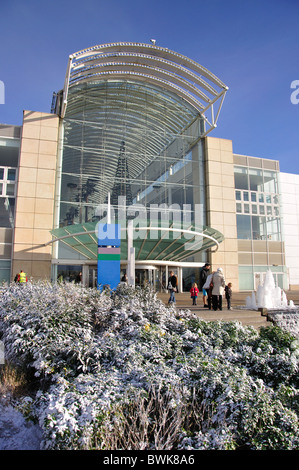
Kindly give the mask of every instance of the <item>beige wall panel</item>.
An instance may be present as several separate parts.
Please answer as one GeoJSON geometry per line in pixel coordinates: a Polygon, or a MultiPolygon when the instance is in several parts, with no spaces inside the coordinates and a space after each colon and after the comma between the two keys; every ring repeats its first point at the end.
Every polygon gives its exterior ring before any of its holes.
{"type": "MultiPolygon", "coordinates": [[[[49,230],[45,229],[35,229],[33,233],[33,245],[36,246],[47,243],[48,242],[52,240],[52,237],[49,230]]],[[[52,247],[50,244],[47,249],[51,251],[52,247]]]]}
{"type": "Polygon", "coordinates": [[[209,149],[209,163],[211,164],[213,162],[218,162],[218,164],[220,163],[221,159],[221,153],[220,149],[209,149]]]}
{"type": "MultiPolygon", "coordinates": [[[[221,166],[221,172],[223,175],[227,175],[231,178],[232,175],[231,174],[232,169],[231,166],[231,162],[229,163],[223,163],[222,161],[221,166]]],[[[224,153],[221,153],[221,157],[223,154],[224,153]]]]}
{"type": "Polygon", "coordinates": [[[206,163],[205,172],[207,188],[207,209],[208,225],[218,230],[224,235],[225,239],[216,253],[210,253],[210,260],[214,269],[220,266],[223,268],[226,278],[230,278],[234,285],[235,290],[238,290],[238,249],[235,208],[234,175],[234,169],[232,147],[232,141],[209,137],[205,139],[205,159],[206,163]]]}
{"type": "Polygon", "coordinates": [[[227,151],[221,150],[221,160],[222,164],[233,164],[233,156],[232,151],[227,151]]]}
{"type": "Polygon", "coordinates": [[[294,291],[298,291],[299,289],[299,285],[295,284],[293,284],[289,286],[289,290],[294,291]]]}
{"type": "Polygon", "coordinates": [[[242,252],[243,251],[247,252],[251,252],[252,248],[252,244],[251,240],[244,240],[240,239],[236,242],[238,242],[238,251],[242,252]]]}
{"type": "Polygon", "coordinates": [[[207,171],[213,175],[213,181],[210,182],[210,184],[215,184],[214,175],[220,175],[222,174],[221,169],[221,165],[216,161],[209,161],[207,164],[207,171]]]}
{"type": "Polygon", "coordinates": [[[258,240],[253,240],[253,244],[252,244],[254,253],[255,252],[267,252],[267,243],[266,241],[258,240]]]}
{"type": "Polygon", "coordinates": [[[40,198],[35,200],[35,213],[38,214],[53,214],[54,209],[54,205],[52,199],[51,199],[40,198]]]}
{"type": "Polygon", "coordinates": [[[34,216],[34,218],[33,227],[36,229],[42,229],[48,227],[52,227],[53,223],[53,214],[37,214],[37,212],[34,216]]]}
{"type": "Polygon", "coordinates": [[[42,115],[40,119],[40,123],[42,127],[53,127],[57,129],[58,127],[59,120],[56,115],[42,113],[42,115]]]}
{"type": "MultiPolygon", "coordinates": [[[[21,164],[23,168],[24,167],[36,168],[38,164],[38,154],[29,153],[25,152],[22,150],[21,156],[22,160],[21,164]]],[[[21,169],[21,165],[20,168],[18,169],[21,169]]]]}
{"type": "Polygon", "coordinates": [[[15,244],[21,244],[25,243],[28,244],[32,244],[33,238],[33,229],[25,228],[17,228],[16,226],[15,230],[14,235],[15,244]]]}
{"type": "Polygon", "coordinates": [[[34,221],[34,213],[24,213],[18,212],[18,218],[16,219],[15,226],[17,228],[32,228],[34,221]]]}
{"type": "Polygon", "coordinates": [[[235,213],[227,212],[226,211],[224,215],[223,213],[224,224],[222,225],[227,226],[232,226],[236,227],[236,217],[235,213]]]}
{"type": "Polygon", "coordinates": [[[238,264],[243,265],[252,265],[253,262],[252,255],[251,253],[239,253],[238,256],[238,264]]]}
{"type": "Polygon", "coordinates": [[[222,200],[223,198],[223,188],[220,186],[209,185],[207,189],[208,189],[210,199],[218,199],[222,200]]]}
{"type": "Polygon", "coordinates": [[[23,182],[19,182],[17,192],[18,198],[27,197],[34,197],[36,192],[36,185],[35,183],[23,182]]]}
{"type": "Polygon", "coordinates": [[[222,174],[221,180],[223,188],[224,187],[234,187],[234,177],[231,175],[224,175],[222,174]]]}
{"type": "Polygon", "coordinates": [[[24,138],[23,140],[22,138],[21,151],[22,152],[33,154],[37,154],[39,151],[39,140],[24,138]]]}
{"type": "Polygon", "coordinates": [[[231,140],[223,139],[219,139],[220,147],[224,155],[226,151],[227,152],[230,154],[230,158],[232,161],[233,163],[233,153],[232,155],[233,149],[232,142],[231,140]]]}
{"type": "Polygon", "coordinates": [[[41,139],[40,143],[39,150],[41,154],[45,155],[49,155],[55,157],[56,157],[57,149],[57,142],[53,141],[42,141],[41,139]]]}
{"type": "Polygon", "coordinates": [[[284,263],[283,259],[284,259],[282,254],[276,253],[269,253],[269,264],[272,265],[283,265],[284,263]]]}
{"type": "Polygon", "coordinates": [[[222,189],[223,199],[228,200],[233,200],[235,204],[235,191],[234,186],[232,187],[223,187],[222,189]]]}
{"type": "Polygon", "coordinates": [[[24,109],[23,116],[23,122],[27,124],[36,125],[40,126],[43,113],[35,111],[25,110],[24,109]]]}
{"type": "Polygon", "coordinates": [[[219,199],[210,198],[209,204],[209,208],[211,212],[221,212],[222,214],[223,208],[223,203],[222,199],[218,198],[219,199]]]}
{"type": "Polygon", "coordinates": [[[233,265],[237,265],[238,263],[238,254],[236,251],[232,252],[228,251],[225,251],[224,256],[224,264],[227,266],[233,265]]]}
{"type": "Polygon", "coordinates": [[[40,169],[40,167],[37,171],[37,183],[47,184],[51,184],[54,185],[55,183],[55,171],[51,169],[40,169]]]}
{"type": "Polygon", "coordinates": [[[224,252],[221,252],[219,249],[217,252],[213,254],[212,269],[213,271],[217,269],[219,267],[224,267],[224,252]]]}
{"type": "Polygon", "coordinates": [[[231,225],[231,226],[226,225],[223,230],[225,233],[224,232],[225,237],[232,239],[236,239],[237,235],[235,226],[231,225]]]}
{"type": "Polygon", "coordinates": [[[55,189],[55,175],[59,118],[52,114],[24,111],[23,130],[23,136],[21,144],[17,198],[16,216],[15,225],[12,276],[21,269],[27,272],[28,277],[39,278],[50,278],[52,245],[44,246],[51,238],[50,232],[53,227],[54,199],[55,189]]]}
{"type": "Polygon", "coordinates": [[[35,168],[22,167],[19,169],[18,176],[18,181],[21,182],[28,182],[33,183],[31,182],[36,182],[37,173],[37,169],[35,168]]]}
{"type": "Polygon", "coordinates": [[[34,139],[38,140],[40,137],[40,126],[36,125],[27,124],[23,129],[22,136],[24,138],[34,139]]]}
{"type": "Polygon", "coordinates": [[[223,207],[225,211],[225,212],[229,212],[234,214],[234,219],[236,216],[236,207],[235,200],[231,200],[233,199],[229,200],[223,200],[223,207]]]}
{"type": "Polygon", "coordinates": [[[33,279],[50,279],[51,275],[51,261],[41,261],[35,260],[32,264],[32,273],[31,275],[33,279]]]}
{"type": "Polygon", "coordinates": [[[220,144],[220,140],[219,138],[207,137],[205,140],[206,148],[212,149],[216,149],[220,150],[221,146],[220,144]]]}
{"type": "Polygon", "coordinates": [[[40,132],[40,139],[42,139],[48,141],[52,141],[56,142],[57,140],[57,128],[55,127],[50,127],[42,125],[40,132]]]}
{"type": "Polygon", "coordinates": [[[225,251],[233,252],[237,253],[238,251],[238,246],[237,239],[233,238],[226,237],[223,243],[223,244],[225,251]]]}
{"type": "Polygon", "coordinates": [[[17,208],[18,212],[25,213],[33,213],[35,208],[35,199],[30,197],[22,197],[17,200],[17,208]]]}
{"type": "Polygon", "coordinates": [[[284,251],[284,247],[282,243],[280,242],[270,241],[272,242],[268,242],[268,244],[269,252],[276,253],[280,253],[284,251]]]}
{"type": "Polygon", "coordinates": [[[23,244],[19,243],[17,246],[17,252],[15,249],[14,254],[14,259],[17,260],[32,261],[32,244],[23,244]]]}
{"type": "Polygon", "coordinates": [[[55,186],[51,184],[36,183],[36,196],[37,198],[41,198],[54,199],[54,192],[55,186]]]}
{"type": "Polygon", "coordinates": [[[265,253],[254,253],[254,264],[257,265],[267,265],[268,263],[267,254],[265,253]]]}
{"type": "Polygon", "coordinates": [[[39,260],[46,261],[50,260],[51,262],[51,247],[47,246],[41,246],[35,248],[32,253],[32,260],[39,260]]]}
{"type": "Polygon", "coordinates": [[[38,168],[40,168],[56,170],[56,155],[55,157],[39,153],[38,158],[38,168]]]}

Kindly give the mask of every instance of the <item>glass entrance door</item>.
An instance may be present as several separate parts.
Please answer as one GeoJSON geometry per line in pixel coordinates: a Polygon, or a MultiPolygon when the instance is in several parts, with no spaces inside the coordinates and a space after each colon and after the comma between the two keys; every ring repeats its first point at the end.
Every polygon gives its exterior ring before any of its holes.
{"type": "Polygon", "coordinates": [[[93,288],[96,287],[97,287],[97,268],[93,267],[89,267],[88,285],[88,286],[93,288]]]}
{"type": "Polygon", "coordinates": [[[149,285],[155,289],[156,291],[160,290],[160,282],[159,269],[158,269],[154,267],[148,267],[144,266],[146,267],[140,267],[135,269],[135,286],[141,287],[145,287],[149,285]]]}

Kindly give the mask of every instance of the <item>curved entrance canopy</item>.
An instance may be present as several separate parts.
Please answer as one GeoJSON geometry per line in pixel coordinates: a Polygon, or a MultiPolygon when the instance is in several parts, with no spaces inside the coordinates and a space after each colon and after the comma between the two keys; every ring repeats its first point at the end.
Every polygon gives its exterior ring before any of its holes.
{"type": "MultiPolygon", "coordinates": [[[[196,62],[178,53],[165,48],[147,44],[137,43],[120,42],[95,46],[70,55],[67,70],[60,113],[61,117],[65,117],[67,108],[74,105],[69,102],[70,94],[75,87],[102,82],[114,82],[119,93],[123,81],[149,85],[163,93],[168,94],[169,105],[175,96],[179,97],[189,116],[189,125],[192,120],[200,115],[205,123],[204,136],[215,127],[225,94],[228,88],[224,83],[211,72],[196,62]]],[[[165,118],[169,121],[169,125],[174,127],[182,113],[176,113],[174,107],[168,116],[163,116],[163,123],[165,118]]],[[[137,118],[141,119],[143,104],[136,95],[135,101],[137,118]]],[[[155,114],[154,119],[159,119],[159,114],[155,114]]],[[[105,112],[105,105],[102,111],[105,112]]]]}
{"type": "MultiPolygon", "coordinates": [[[[136,262],[143,261],[155,263],[160,261],[171,262],[181,262],[199,252],[208,249],[214,249],[215,252],[224,238],[221,233],[208,227],[203,227],[202,231],[195,231],[193,226],[186,229],[175,227],[171,227],[149,226],[139,227],[133,240],[133,245],[135,249],[136,262]]],[[[78,224],[67,226],[52,230],[51,233],[54,238],[49,244],[58,241],[63,242],[74,250],[90,260],[97,260],[98,244],[96,233],[97,222],[93,223],[78,224]]],[[[123,227],[121,241],[121,260],[127,260],[127,229],[123,227]]]]}

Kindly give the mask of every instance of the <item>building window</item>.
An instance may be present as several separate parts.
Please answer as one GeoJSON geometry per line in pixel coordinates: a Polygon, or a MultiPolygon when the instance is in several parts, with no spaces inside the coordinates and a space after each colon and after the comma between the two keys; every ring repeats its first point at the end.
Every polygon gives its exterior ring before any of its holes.
{"type": "MultiPolygon", "coordinates": [[[[280,214],[279,199],[277,179],[277,172],[265,170],[235,166],[235,181],[236,212],[239,214],[258,216],[256,215],[278,218],[280,214]]],[[[274,231],[277,235],[277,230],[274,231]]],[[[275,234],[270,233],[271,236],[275,234]]]]}
{"type": "Polygon", "coordinates": [[[17,168],[0,167],[0,197],[15,196],[16,180],[16,174],[17,168]]]}
{"type": "Polygon", "coordinates": [[[13,227],[14,225],[15,195],[16,197],[16,185],[17,169],[9,167],[0,167],[0,227],[13,227]]]}

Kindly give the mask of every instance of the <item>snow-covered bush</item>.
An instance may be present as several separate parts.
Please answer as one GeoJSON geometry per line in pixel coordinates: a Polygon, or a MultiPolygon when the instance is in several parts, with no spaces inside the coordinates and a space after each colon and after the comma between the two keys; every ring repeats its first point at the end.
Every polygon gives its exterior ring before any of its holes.
{"type": "Polygon", "coordinates": [[[13,285],[2,289],[0,301],[0,334],[5,344],[6,357],[33,370],[41,385],[31,405],[31,414],[44,430],[43,448],[48,449],[233,449],[243,446],[254,449],[294,449],[299,447],[298,412],[298,345],[292,335],[276,326],[261,329],[260,333],[237,322],[205,322],[189,311],[180,311],[164,305],[150,289],[134,289],[121,284],[115,293],[97,291],[72,284],[56,285],[45,283],[35,283],[24,286],[13,285]]]}
{"type": "Polygon", "coordinates": [[[299,340],[299,313],[297,309],[291,309],[282,311],[273,310],[268,312],[268,316],[271,321],[276,325],[285,330],[290,332],[294,336],[296,336],[299,340]]]}

